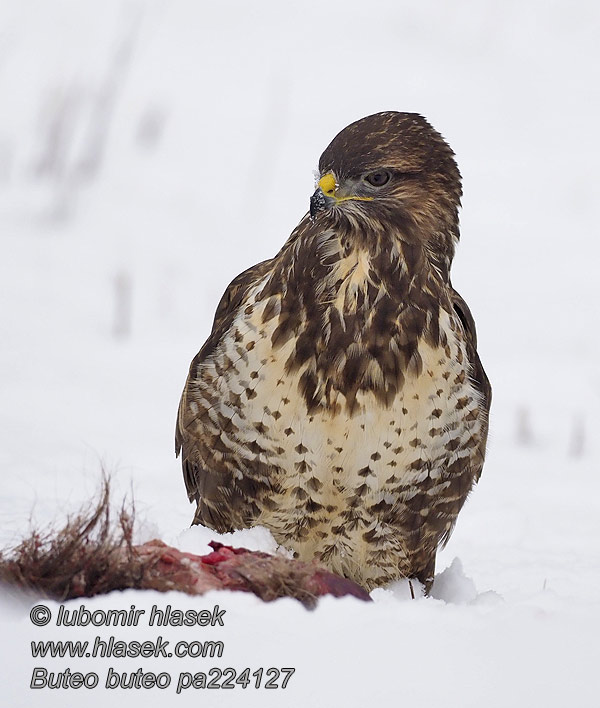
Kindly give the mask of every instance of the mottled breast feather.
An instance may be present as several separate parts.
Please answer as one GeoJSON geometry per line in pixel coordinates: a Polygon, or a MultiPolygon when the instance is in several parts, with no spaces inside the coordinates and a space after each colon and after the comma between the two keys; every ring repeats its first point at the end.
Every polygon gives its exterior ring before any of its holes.
{"type": "Polygon", "coordinates": [[[197,504],[194,520],[221,532],[262,524],[301,559],[315,559],[369,589],[401,577],[417,578],[428,587],[433,577],[436,551],[448,538],[469,491],[480,476],[485,454],[491,389],[478,356],[474,320],[465,302],[451,286],[449,272],[459,234],[460,177],[451,149],[420,115],[388,112],[365,118],[342,131],[321,156],[320,173],[335,175],[336,191],[314,217],[305,216],[276,256],[245,271],[231,283],[218,306],[212,333],[192,363],[180,404],[176,433],[176,452],[181,454],[188,497],[197,504]],[[372,170],[383,170],[388,179],[384,189],[373,190],[364,179],[372,170]]]}

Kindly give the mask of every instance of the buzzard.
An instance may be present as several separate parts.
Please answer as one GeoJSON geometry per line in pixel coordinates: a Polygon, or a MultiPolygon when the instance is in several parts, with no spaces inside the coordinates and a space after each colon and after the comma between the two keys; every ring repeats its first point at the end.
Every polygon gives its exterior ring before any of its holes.
{"type": "Polygon", "coordinates": [[[320,158],[318,184],[307,213],[275,257],[251,267],[232,281],[218,305],[211,334],[191,365],[179,407],[175,451],[181,455],[187,495],[197,506],[193,521],[221,532],[258,525],[269,528],[277,541],[303,561],[314,559],[369,590],[398,578],[416,578],[428,588],[433,580],[437,548],[448,540],[459,512],[483,468],[491,390],[476,350],[475,322],[465,302],[450,284],[450,269],[459,234],[461,179],[451,148],[420,114],[384,111],[350,124],[333,139],[320,158]]]}

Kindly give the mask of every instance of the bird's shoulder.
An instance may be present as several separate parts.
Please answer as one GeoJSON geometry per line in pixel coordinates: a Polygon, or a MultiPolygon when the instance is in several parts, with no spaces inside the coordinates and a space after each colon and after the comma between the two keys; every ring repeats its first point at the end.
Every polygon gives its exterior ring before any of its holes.
{"type": "Polygon", "coordinates": [[[268,259],[248,268],[233,279],[224,292],[219,302],[216,310],[210,335],[192,363],[200,361],[210,353],[229,329],[236,314],[242,306],[250,289],[267,274],[271,271],[274,259],[268,259]]]}
{"type": "Polygon", "coordinates": [[[478,354],[477,347],[477,332],[474,318],[469,307],[464,299],[454,288],[450,287],[449,290],[450,302],[463,327],[468,356],[472,367],[472,379],[484,396],[484,405],[487,411],[489,411],[492,393],[491,386],[478,354]]]}
{"type": "Polygon", "coordinates": [[[188,377],[181,397],[176,428],[175,443],[176,455],[180,452],[183,446],[188,410],[187,402],[190,395],[190,382],[196,379],[204,361],[213,352],[230,328],[236,314],[243,305],[248,292],[264,275],[270,272],[273,259],[268,259],[250,267],[234,278],[227,287],[218,304],[209,336],[190,364],[188,377]]]}

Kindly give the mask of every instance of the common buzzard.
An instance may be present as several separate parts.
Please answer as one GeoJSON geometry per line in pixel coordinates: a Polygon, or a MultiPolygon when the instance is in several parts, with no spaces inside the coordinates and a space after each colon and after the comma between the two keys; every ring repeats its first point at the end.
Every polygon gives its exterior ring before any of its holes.
{"type": "Polygon", "coordinates": [[[436,549],[447,541],[466,497],[481,473],[486,445],[491,389],[477,353],[475,327],[469,308],[450,283],[450,268],[459,235],[460,175],[451,148],[422,116],[412,113],[382,112],[352,123],[338,134],[320,157],[318,185],[307,213],[276,256],[250,268],[233,280],[219,303],[210,336],[192,363],[179,407],[175,449],[181,455],[188,498],[198,504],[193,521],[223,532],[260,524],[270,529],[277,541],[303,560],[315,560],[370,589],[398,578],[416,578],[428,588],[433,580],[436,549]]]}

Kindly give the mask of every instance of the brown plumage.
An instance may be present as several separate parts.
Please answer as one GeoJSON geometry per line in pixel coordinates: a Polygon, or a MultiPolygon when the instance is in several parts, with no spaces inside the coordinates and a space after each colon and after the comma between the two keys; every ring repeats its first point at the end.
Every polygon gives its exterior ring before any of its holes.
{"type": "Polygon", "coordinates": [[[452,150],[426,120],[417,114],[384,112],[359,120],[340,132],[321,156],[319,186],[311,200],[311,208],[276,256],[245,271],[230,284],[218,306],[212,332],[191,365],[179,408],[176,437],[189,499],[198,505],[194,520],[220,532],[257,525],[267,526],[281,545],[292,548],[301,560],[315,559],[369,589],[402,577],[417,578],[428,587],[433,579],[436,549],[449,538],[458,514],[484,463],[491,389],[477,354],[474,322],[466,303],[451,286],[449,272],[459,234],[460,176],[452,150]]]}

